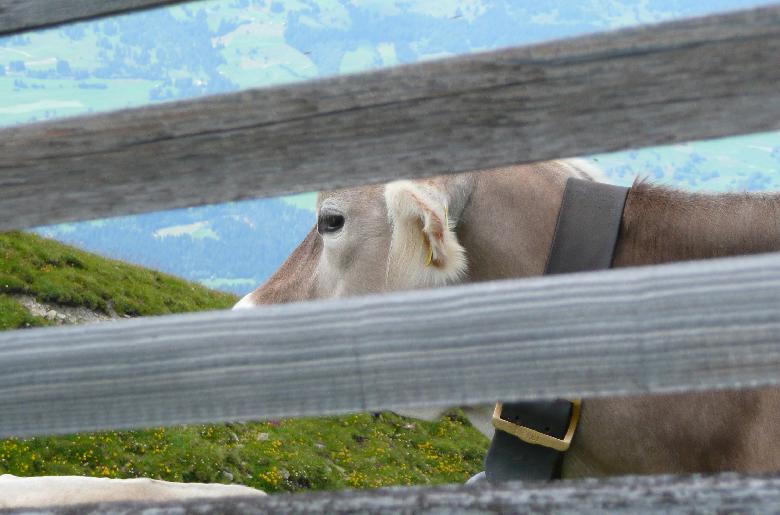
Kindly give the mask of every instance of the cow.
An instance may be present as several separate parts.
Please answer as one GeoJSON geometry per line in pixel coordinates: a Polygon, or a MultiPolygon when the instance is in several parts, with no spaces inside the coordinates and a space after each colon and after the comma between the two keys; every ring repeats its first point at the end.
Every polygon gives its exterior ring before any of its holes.
{"type": "MultiPolygon", "coordinates": [[[[462,283],[542,275],[567,179],[594,177],[581,160],[562,160],[444,176],[422,180],[405,180],[321,193],[317,201],[316,225],[278,270],[264,284],[241,299],[234,309],[256,308],[262,305],[424,288],[462,283]]],[[[766,388],[710,392],[585,399],[579,429],[563,463],[562,476],[566,478],[616,475],[731,471],[756,472],[780,470],[780,389],[766,388]]],[[[615,268],[780,250],[780,195],[738,193],[716,194],[689,193],[637,180],[628,194],[613,261],[615,268]]],[[[492,435],[489,406],[464,408],[474,425],[488,436],[492,435]]],[[[428,419],[438,417],[444,408],[399,412],[428,419]]]]}

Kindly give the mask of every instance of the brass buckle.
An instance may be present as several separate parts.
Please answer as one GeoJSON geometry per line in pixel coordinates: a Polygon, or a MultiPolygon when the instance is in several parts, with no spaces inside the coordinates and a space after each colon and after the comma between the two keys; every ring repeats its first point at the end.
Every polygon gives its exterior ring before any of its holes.
{"type": "Polygon", "coordinates": [[[510,434],[530,444],[548,447],[560,452],[564,452],[569,449],[571,442],[579,421],[581,408],[581,399],[572,400],[572,410],[568,428],[564,437],[560,439],[554,437],[527,427],[513,423],[501,418],[503,404],[499,402],[495,407],[492,419],[492,423],[495,428],[510,434]]]}

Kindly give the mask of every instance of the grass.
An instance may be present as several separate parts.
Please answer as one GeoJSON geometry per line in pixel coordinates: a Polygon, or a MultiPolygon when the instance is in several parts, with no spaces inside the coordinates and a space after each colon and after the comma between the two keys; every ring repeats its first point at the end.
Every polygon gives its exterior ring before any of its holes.
{"type": "MultiPolygon", "coordinates": [[[[0,235],[0,294],[29,294],[41,302],[83,307],[109,314],[113,309],[118,315],[142,316],[230,308],[238,298],[233,295],[217,292],[190,282],[156,271],[105,258],[31,234],[15,232],[0,235]]],[[[23,323],[14,327],[23,327],[23,323]]]]}
{"type": "Polygon", "coordinates": [[[0,295],[0,330],[4,330],[49,325],[48,321],[40,317],[33,316],[29,311],[14,299],[5,295],[0,295]]]}
{"type": "MultiPolygon", "coordinates": [[[[270,492],[462,482],[482,468],[482,460],[489,442],[456,411],[436,422],[412,420],[389,413],[260,422],[182,426],[136,430],[0,440],[0,472],[24,476],[49,475],[81,475],[116,478],[147,477],[172,481],[233,483],[251,486],[270,492]]],[[[147,315],[230,307],[237,297],[214,291],[158,272],[107,259],[33,235],[18,233],[0,234],[0,290],[7,295],[0,294],[0,330],[45,325],[49,322],[31,315],[7,293],[25,293],[41,301],[88,307],[100,311],[109,311],[111,306],[118,314],[147,315]]]]}
{"type": "Polygon", "coordinates": [[[376,415],[361,414],[313,419],[284,420],[272,422],[182,426],[135,431],[97,433],[60,437],[0,440],[0,472],[18,475],[82,475],[98,477],[123,478],[142,476],[172,481],[244,484],[270,492],[462,482],[481,469],[487,441],[456,412],[436,422],[411,421],[390,412],[376,415]]]}

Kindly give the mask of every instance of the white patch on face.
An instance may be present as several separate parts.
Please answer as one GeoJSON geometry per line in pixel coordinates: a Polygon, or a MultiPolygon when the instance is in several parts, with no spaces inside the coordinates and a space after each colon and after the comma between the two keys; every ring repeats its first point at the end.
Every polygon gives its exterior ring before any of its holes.
{"type": "Polygon", "coordinates": [[[246,295],[233,306],[232,310],[245,309],[257,307],[257,305],[254,301],[252,297],[253,292],[246,295]]]}

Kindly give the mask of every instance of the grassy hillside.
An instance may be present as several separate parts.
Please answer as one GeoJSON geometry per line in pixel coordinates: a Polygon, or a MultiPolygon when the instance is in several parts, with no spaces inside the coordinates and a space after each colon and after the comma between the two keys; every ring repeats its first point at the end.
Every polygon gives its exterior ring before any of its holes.
{"type": "MultiPolygon", "coordinates": [[[[0,474],[31,475],[83,475],[114,478],[149,477],[174,481],[240,483],[272,492],[312,489],[462,482],[481,468],[488,442],[456,411],[436,423],[409,420],[391,413],[346,415],[339,417],[226,424],[184,426],[64,436],[0,440],[0,474]]],[[[236,299],[232,295],[211,291],[206,288],[154,271],[110,260],[25,233],[0,234],[0,329],[45,325],[48,321],[32,316],[12,295],[27,294],[42,302],[88,307],[98,311],[136,316],[231,307],[236,299]]]]}
{"type": "Polygon", "coordinates": [[[139,316],[227,308],[237,300],[233,295],[213,291],[201,286],[155,271],[108,259],[31,234],[15,232],[0,235],[0,328],[5,329],[44,324],[43,320],[26,318],[18,313],[21,306],[14,307],[9,294],[28,294],[41,302],[84,307],[109,314],[113,311],[119,315],[139,316]]]}

